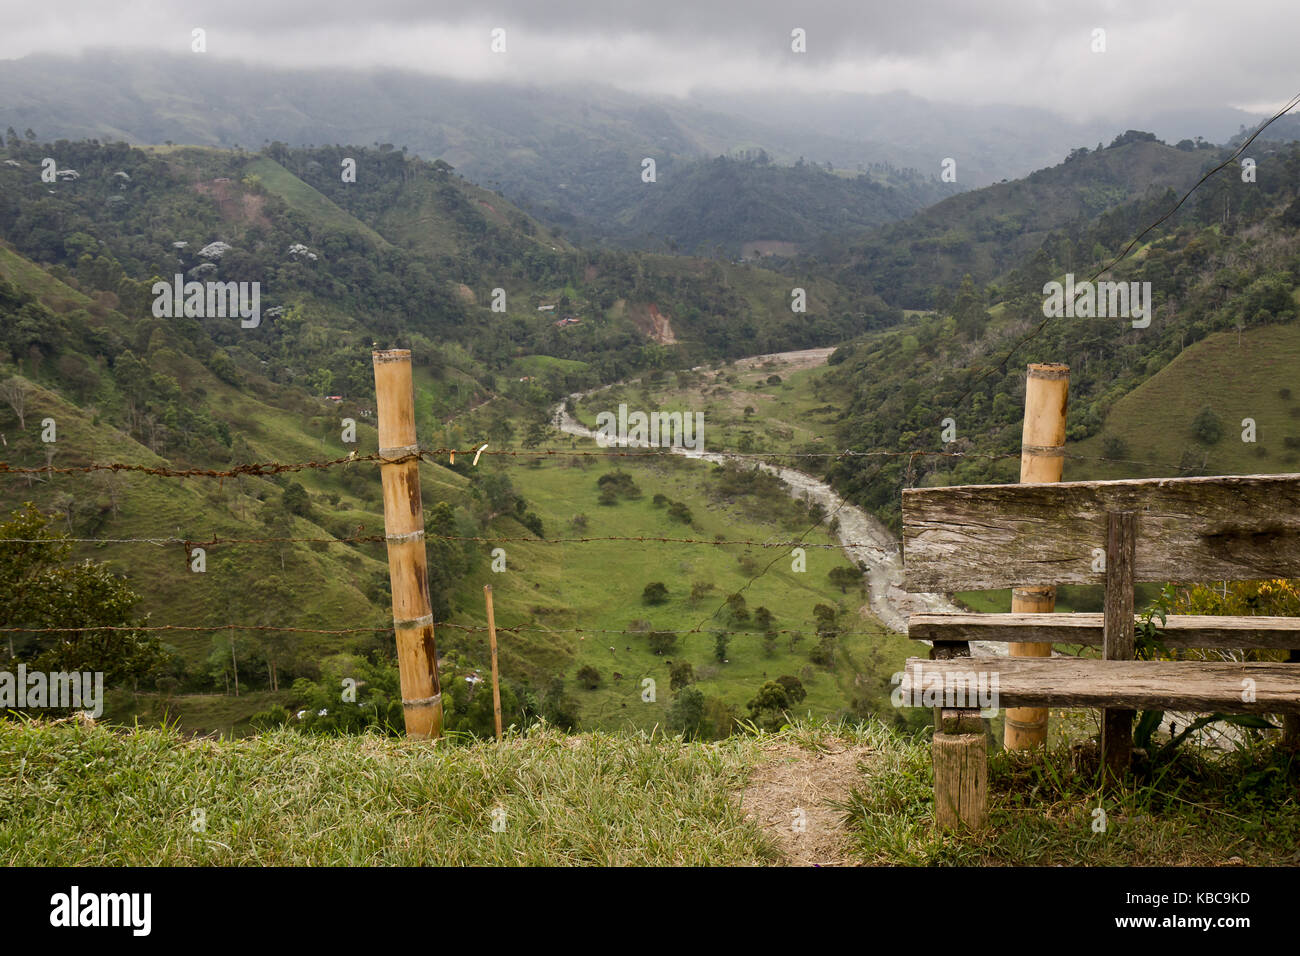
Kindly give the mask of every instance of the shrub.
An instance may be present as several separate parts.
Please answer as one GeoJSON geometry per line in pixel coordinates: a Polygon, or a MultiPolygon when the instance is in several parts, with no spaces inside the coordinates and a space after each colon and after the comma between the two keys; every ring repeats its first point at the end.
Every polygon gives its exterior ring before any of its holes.
{"type": "Polygon", "coordinates": [[[644,587],[642,598],[643,602],[649,605],[660,605],[667,602],[669,594],[666,584],[659,582],[651,582],[644,587]]]}
{"type": "Polygon", "coordinates": [[[1207,406],[1200,411],[1192,422],[1192,433],[1197,440],[1211,446],[1221,440],[1223,433],[1222,423],[1216,414],[1207,406]]]}
{"type": "Polygon", "coordinates": [[[685,524],[690,525],[693,521],[693,516],[688,506],[681,502],[673,502],[667,512],[669,516],[685,524]]]}
{"type": "Polygon", "coordinates": [[[676,644],[676,635],[671,632],[661,631],[651,632],[648,641],[650,649],[655,655],[661,655],[671,651],[676,644]]]}

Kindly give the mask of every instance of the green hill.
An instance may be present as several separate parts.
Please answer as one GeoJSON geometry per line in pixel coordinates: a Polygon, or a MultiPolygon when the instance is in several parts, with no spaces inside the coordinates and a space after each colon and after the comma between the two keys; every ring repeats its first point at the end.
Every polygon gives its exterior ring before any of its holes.
{"type": "Polygon", "coordinates": [[[1079,245],[1077,235],[1109,210],[1148,198],[1143,211],[1161,204],[1160,212],[1173,203],[1165,198],[1166,190],[1189,188],[1202,173],[1225,157],[1218,149],[1178,149],[1149,139],[1117,137],[1110,147],[1090,152],[1082,147],[1062,163],[1019,179],[952,196],[898,223],[885,225],[858,239],[830,233],[811,250],[826,275],[851,288],[883,297],[891,306],[917,310],[934,307],[936,289],[954,289],[968,273],[980,286],[1000,280],[1014,268],[1025,268],[1042,247],[1064,267],[1080,270],[1095,257],[1092,245],[1079,245]]]}

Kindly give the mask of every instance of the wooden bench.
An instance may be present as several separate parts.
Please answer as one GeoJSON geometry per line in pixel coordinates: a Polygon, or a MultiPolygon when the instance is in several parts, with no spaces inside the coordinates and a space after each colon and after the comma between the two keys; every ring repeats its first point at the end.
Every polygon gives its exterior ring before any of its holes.
{"type": "Polygon", "coordinates": [[[1291,651],[1287,662],[1134,661],[1135,627],[1134,586],[1137,582],[1245,580],[1300,576],[1300,474],[966,486],[903,491],[905,586],[909,592],[944,592],[1068,584],[1103,584],[1106,592],[1102,614],[916,614],[909,619],[909,638],[933,642],[929,660],[910,658],[900,684],[903,705],[924,706],[941,699],[934,741],[936,823],[981,826],[988,820],[983,726],[969,696],[950,692],[967,687],[995,688],[996,706],[1103,707],[1102,765],[1113,780],[1129,766],[1134,709],[1300,714],[1300,617],[1170,616],[1158,634],[1167,648],[1265,648],[1291,651]],[[1102,657],[970,658],[969,641],[1048,642],[1101,648],[1102,657]]]}

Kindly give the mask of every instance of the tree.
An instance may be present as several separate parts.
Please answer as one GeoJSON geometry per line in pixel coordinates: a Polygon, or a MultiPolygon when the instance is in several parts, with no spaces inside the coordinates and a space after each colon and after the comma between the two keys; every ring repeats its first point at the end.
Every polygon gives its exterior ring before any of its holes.
{"type": "Polygon", "coordinates": [[[785,713],[792,704],[786,686],[776,681],[767,681],[746,705],[752,721],[761,728],[774,731],[779,729],[785,722],[785,713]]]}
{"type": "Polygon", "coordinates": [[[1221,440],[1223,432],[1222,422],[1210,407],[1206,406],[1197,414],[1192,423],[1192,431],[1195,438],[1204,444],[1209,445],[1215,444],[1221,440]]]}
{"type": "Polygon", "coordinates": [[[670,690],[676,692],[695,682],[695,676],[692,664],[687,661],[677,661],[670,667],[670,690]]]}
{"type": "Polygon", "coordinates": [[[0,394],[13,410],[18,418],[20,429],[25,429],[25,411],[27,402],[33,391],[24,379],[14,376],[0,383],[0,394]]]}
{"type": "Polygon", "coordinates": [[[295,480],[291,480],[285,488],[282,495],[282,503],[285,511],[291,514],[309,518],[312,516],[312,507],[308,493],[302,485],[295,480]]]}
{"type": "Polygon", "coordinates": [[[695,687],[687,686],[676,693],[668,712],[667,719],[670,727],[687,739],[694,739],[701,734],[705,713],[705,699],[703,693],[695,687]]]}
{"type": "Polygon", "coordinates": [[[750,616],[744,597],[738,593],[734,593],[727,598],[726,605],[733,621],[738,624],[742,624],[748,621],[750,616]]]}
{"type": "Polygon", "coordinates": [[[862,582],[862,572],[856,568],[838,566],[831,569],[828,573],[828,577],[832,585],[839,587],[842,593],[846,593],[848,587],[859,587],[862,582]]]}
{"type": "Polygon", "coordinates": [[[598,669],[590,665],[585,665],[578,670],[576,675],[577,679],[582,686],[589,690],[594,690],[601,684],[602,677],[598,669]]]}
{"type": "Polygon", "coordinates": [[[672,650],[676,643],[676,635],[672,632],[657,631],[650,634],[648,640],[650,650],[655,654],[659,656],[672,650]]]}
{"type": "Polygon", "coordinates": [[[645,604],[650,605],[660,605],[666,603],[669,597],[669,593],[666,585],[661,582],[653,582],[646,585],[643,591],[642,599],[645,604]]]}
{"type": "Polygon", "coordinates": [[[139,598],[124,579],[112,573],[106,565],[89,561],[67,565],[72,547],[49,527],[49,519],[30,502],[0,525],[0,538],[23,541],[0,541],[0,618],[7,626],[72,629],[51,634],[25,635],[9,644],[10,656],[39,671],[103,671],[106,683],[153,678],[164,665],[167,656],[155,637],[131,628],[136,623],[132,612],[139,598]],[[94,630],[103,627],[120,627],[124,630],[94,630]]]}
{"type": "Polygon", "coordinates": [[[800,703],[806,698],[807,694],[799,678],[789,675],[783,675],[777,678],[777,683],[781,684],[786,690],[790,701],[793,703],[800,703]]]}
{"type": "Polygon", "coordinates": [[[716,660],[720,663],[724,663],[728,661],[727,654],[728,648],[730,641],[730,635],[725,632],[719,632],[715,638],[714,655],[716,660]]]}

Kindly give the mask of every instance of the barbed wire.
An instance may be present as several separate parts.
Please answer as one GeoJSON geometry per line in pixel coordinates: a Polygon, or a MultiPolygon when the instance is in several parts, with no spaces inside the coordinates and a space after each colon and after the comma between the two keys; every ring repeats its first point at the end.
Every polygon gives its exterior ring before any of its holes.
{"type": "MultiPolygon", "coordinates": [[[[620,542],[686,544],[702,544],[722,547],[734,545],[769,548],[804,547],[828,549],[857,548],[882,548],[881,544],[874,542],[811,543],[796,539],[788,541],[762,541],[755,539],[716,539],[618,535],[551,538],[528,536],[479,536],[426,534],[426,539],[491,544],[508,543],[553,544],[620,542]]],[[[181,545],[206,548],[227,545],[279,543],[337,544],[382,543],[387,540],[384,535],[336,537],[289,537],[233,538],[215,537],[208,539],[175,537],[98,538],[94,537],[26,538],[0,537],[0,544],[48,544],[52,543],[181,545]]]]}
{"type": "MultiPolygon", "coordinates": [[[[393,633],[393,626],[380,627],[318,628],[281,625],[264,625],[227,623],[215,625],[190,625],[168,624],[61,626],[48,627],[0,626],[0,633],[22,633],[39,634],[97,632],[198,632],[245,631],[301,633],[335,635],[358,633],[393,633]]],[[[756,630],[691,628],[687,629],[617,629],[572,627],[558,628],[521,625],[496,625],[496,631],[517,634],[597,634],[647,637],[653,634],[671,634],[678,637],[696,634],[764,637],[769,635],[806,636],[817,633],[817,624],[811,624],[806,628],[791,628],[756,630]]],[[[468,625],[451,622],[432,622],[433,627],[473,633],[489,633],[487,625],[468,625]]],[[[835,636],[880,636],[881,630],[861,630],[833,628],[835,636]]]]}
{"type": "MultiPolygon", "coordinates": [[[[287,463],[274,461],[238,465],[226,470],[195,468],[182,469],[123,462],[92,462],[81,465],[59,466],[19,466],[0,461],[0,474],[24,476],[91,473],[105,471],[138,473],[167,478],[215,478],[262,477],[314,469],[320,470],[360,463],[399,464],[418,458],[433,464],[445,457],[481,455],[515,459],[558,458],[650,458],[668,456],[678,459],[709,461],[702,457],[697,459],[673,449],[682,446],[666,446],[662,448],[613,451],[596,451],[556,448],[487,450],[446,448],[430,449],[394,458],[385,458],[377,453],[362,455],[354,454],[336,459],[287,463]]],[[[968,451],[945,451],[926,449],[861,451],[846,449],[836,452],[809,452],[787,451],[744,452],[705,449],[701,454],[740,460],[767,461],[774,458],[815,459],[942,458],[998,461],[1022,459],[1022,452],[989,453],[968,451]]],[[[1181,468],[1170,463],[1100,456],[1087,456],[1064,453],[1066,459],[1169,469],[1181,468]]]]}

